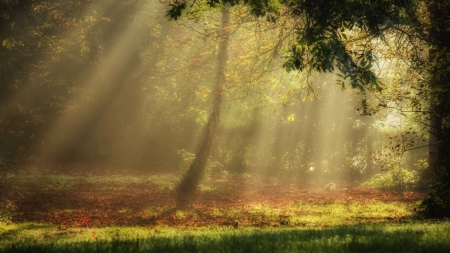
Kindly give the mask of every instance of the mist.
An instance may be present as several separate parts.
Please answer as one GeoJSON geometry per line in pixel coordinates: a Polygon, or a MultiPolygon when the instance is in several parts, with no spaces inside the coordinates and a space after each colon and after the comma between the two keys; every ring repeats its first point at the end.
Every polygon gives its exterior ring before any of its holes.
{"type": "MultiPolygon", "coordinates": [[[[386,29],[384,37],[369,36],[365,29],[344,27],[338,31],[345,54],[327,63],[328,56],[317,54],[317,45],[300,44],[300,35],[307,23],[306,18],[283,5],[276,20],[270,13],[258,16],[250,6],[225,4],[208,8],[192,4],[180,17],[169,19],[173,4],[147,0],[127,1],[105,0],[78,2],[38,0],[1,3],[0,30],[0,169],[0,224],[13,225],[17,235],[28,229],[20,227],[27,222],[51,225],[53,230],[66,237],[75,229],[91,234],[81,240],[111,240],[110,227],[141,227],[145,234],[172,236],[170,229],[225,228],[232,230],[328,228],[334,226],[410,221],[419,207],[433,173],[428,168],[430,133],[430,98],[433,94],[425,80],[428,73],[414,64],[428,56],[422,44],[394,29],[386,29]],[[345,65],[359,73],[345,72],[345,65]]],[[[0,252],[3,238],[0,234],[0,252]]]]}
{"type": "MultiPolygon", "coordinates": [[[[211,107],[214,91],[218,36],[221,16],[217,13],[171,22],[163,15],[167,7],[156,2],[137,1],[128,3],[104,1],[80,5],[71,10],[71,6],[60,7],[51,14],[37,12],[28,20],[22,20],[20,15],[10,17],[9,22],[2,25],[4,29],[11,29],[10,34],[5,33],[3,50],[5,57],[2,73],[1,123],[3,130],[13,116],[16,121],[2,141],[2,160],[15,161],[94,164],[152,171],[180,171],[186,161],[180,154],[196,154],[211,107]],[[26,29],[39,29],[40,35],[27,34],[26,29]]],[[[216,165],[213,171],[287,178],[298,183],[322,183],[332,180],[356,186],[381,171],[381,163],[373,159],[382,155],[391,148],[389,136],[394,136],[408,128],[417,128],[414,121],[384,109],[370,116],[362,103],[374,98],[350,88],[343,90],[335,73],[286,73],[282,67],[286,53],[282,49],[292,42],[292,36],[280,36],[292,33],[296,24],[286,22],[284,28],[246,16],[245,10],[237,10],[232,20],[221,117],[218,131],[208,160],[216,165]],[[383,123],[395,118],[403,121],[392,126],[383,123]]],[[[415,162],[426,157],[426,150],[407,153],[401,152],[395,157],[397,165],[411,170],[415,162]]],[[[398,69],[403,66],[394,59],[391,64],[398,69]]],[[[418,129],[415,135],[427,139],[425,131],[420,134],[418,129]]],[[[396,77],[386,75],[386,81],[396,77]]]]}

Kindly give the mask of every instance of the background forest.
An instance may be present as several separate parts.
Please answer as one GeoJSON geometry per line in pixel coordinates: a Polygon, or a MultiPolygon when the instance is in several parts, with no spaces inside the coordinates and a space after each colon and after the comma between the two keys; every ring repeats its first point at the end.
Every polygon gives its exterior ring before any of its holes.
{"type": "MultiPolygon", "coordinates": [[[[2,166],[25,161],[36,162],[90,163],[156,170],[181,170],[191,162],[209,115],[213,94],[218,46],[218,32],[221,26],[220,11],[199,14],[194,11],[186,19],[167,23],[165,6],[156,1],[106,1],[102,2],[32,1],[26,3],[2,2],[1,55],[1,126],[3,130],[1,145],[2,166]]],[[[421,100],[426,94],[421,72],[411,66],[411,62],[421,56],[411,38],[401,33],[391,32],[382,40],[368,40],[356,31],[347,31],[342,34],[355,39],[348,46],[354,48],[355,54],[372,49],[378,62],[373,68],[385,85],[382,92],[367,92],[345,88],[339,75],[308,72],[287,72],[282,68],[288,54],[286,50],[294,40],[296,20],[282,19],[275,23],[269,19],[253,17],[244,6],[232,10],[226,83],[223,88],[223,108],[218,132],[209,160],[209,169],[219,172],[261,174],[308,182],[333,179],[357,185],[386,169],[402,168],[415,174],[419,160],[427,158],[427,148],[415,149],[428,143],[427,130],[423,123],[428,105],[421,100]]]]}
{"type": "Polygon", "coordinates": [[[145,0],[1,0],[0,9],[0,252],[365,252],[447,252],[450,247],[450,164],[450,88],[450,1],[388,0],[355,1],[351,0],[179,0],[167,1],[145,0]]]}
{"type": "MultiPolygon", "coordinates": [[[[265,176],[304,185],[322,185],[332,180],[346,187],[364,186],[393,189],[428,189],[431,173],[428,169],[430,134],[433,116],[430,107],[439,103],[430,102],[434,92],[428,81],[431,72],[425,67],[429,56],[429,46],[415,27],[400,19],[378,24],[350,21],[317,44],[310,44],[307,37],[301,42],[301,27],[310,25],[308,19],[291,12],[296,7],[277,7],[274,12],[269,2],[262,6],[246,5],[224,6],[216,3],[192,5],[179,17],[186,5],[179,1],[169,6],[156,1],[1,1],[0,122],[0,159],[2,168],[25,163],[89,164],[185,174],[189,167],[202,167],[197,174],[232,175],[265,176]],[[345,49],[332,51],[335,41],[344,41],[345,49]]],[[[197,187],[200,176],[191,176],[195,178],[192,189],[197,187]]],[[[417,3],[416,14],[425,9],[417,3]]],[[[389,19],[392,13],[381,13],[389,19]]],[[[181,190],[189,189],[181,182],[181,190]]]]}

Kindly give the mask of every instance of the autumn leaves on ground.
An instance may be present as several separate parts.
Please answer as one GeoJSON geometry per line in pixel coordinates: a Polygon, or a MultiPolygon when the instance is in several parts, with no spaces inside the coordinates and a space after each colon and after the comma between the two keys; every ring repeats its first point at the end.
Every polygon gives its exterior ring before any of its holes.
{"type": "Polygon", "coordinates": [[[338,186],[336,191],[327,191],[318,185],[306,186],[300,183],[287,182],[272,178],[263,178],[246,174],[235,176],[224,173],[210,174],[200,186],[199,194],[196,199],[189,207],[182,209],[176,208],[172,189],[180,179],[181,173],[159,173],[142,170],[129,170],[114,168],[101,168],[79,165],[66,166],[44,165],[29,165],[20,168],[8,169],[1,178],[1,206],[5,212],[2,219],[12,223],[33,222],[58,225],[62,229],[69,227],[102,227],[119,225],[132,226],[155,226],[196,227],[200,226],[261,227],[325,227],[337,225],[348,225],[360,223],[376,223],[386,221],[403,221],[411,215],[415,204],[422,196],[416,192],[388,192],[365,188],[338,186]]]}

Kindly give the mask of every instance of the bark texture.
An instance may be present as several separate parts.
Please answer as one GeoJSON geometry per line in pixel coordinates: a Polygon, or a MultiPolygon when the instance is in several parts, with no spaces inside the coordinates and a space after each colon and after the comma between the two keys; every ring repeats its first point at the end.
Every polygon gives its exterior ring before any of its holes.
{"type": "Polygon", "coordinates": [[[427,198],[424,202],[425,206],[425,214],[429,217],[450,217],[450,112],[450,12],[450,0],[434,0],[427,3],[429,18],[428,42],[430,47],[429,52],[429,73],[430,97],[430,141],[429,158],[431,185],[427,198]]]}

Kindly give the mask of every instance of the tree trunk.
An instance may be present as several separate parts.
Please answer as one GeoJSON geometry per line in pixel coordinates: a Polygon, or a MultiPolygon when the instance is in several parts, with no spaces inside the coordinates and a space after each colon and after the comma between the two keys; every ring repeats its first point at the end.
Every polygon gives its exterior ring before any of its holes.
{"type": "Polygon", "coordinates": [[[373,153],[373,138],[372,134],[373,134],[371,131],[366,129],[366,131],[365,135],[367,136],[366,145],[366,162],[367,164],[365,174],[365,180],[370,180],[375,173],[374,172],[373,153]]]}
{"type": "Polygon", "coordinates": [[[426,208],[425,215],[429,217],[449,217],[450,211],[450,133],[450,103],[449,99],[450,95],[450,5],[449,1],[434,0],[428,2],[428,9],[430,21],[428,42],[430,47],[429,54],[429,82],[431,94],[430,97],[430,139],[429,158],[431,185],[428,195],[424,203],[426,208]]]}
{"type": "Polygon", "coordinates": [[[228,56],[228,51],[230,20],[230,5],[228,2],[222,12],[222,29],[220,32],[220,39],[218,59],[218,67],[215,88],[215,97],[213,101],[213,108],[208,121],[200,147],[196,154],[196,156],[185,175],[177,187],[176,191],[178,199],[177,202],[177,206],[183,206],[187,205],[196,191],[205,169],[212,145],[213,140],[216,134],[219,121],[220,111],[223,93],[223,85],[225,82],[225,68],[227,64],[228,56]]]}

